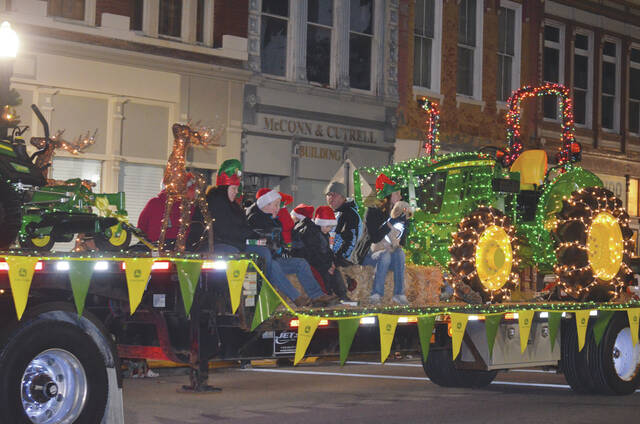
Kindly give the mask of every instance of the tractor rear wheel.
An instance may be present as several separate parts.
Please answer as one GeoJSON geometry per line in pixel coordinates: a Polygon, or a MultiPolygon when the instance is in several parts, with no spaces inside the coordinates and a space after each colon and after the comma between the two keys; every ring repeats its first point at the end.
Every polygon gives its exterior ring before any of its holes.
{"type": "Polygon", "coordinates": [[[629,217],[620,200],[615,197],[611,191],[601,187],[590,187],[574,192],[568,200],[564,200],[562,209],[558,214],[557,224],[553,232],[556,239],[556,249],[557,263],[555,270],[560,286],[567,295],[576,300],[608,301],[614,299],[623,292],[634,275],[629,265],[633,247],[632,231],[629,227],[629,217]]]}
{"type": "MultiPolygon", "coordinates": [[[[457,232],[453,234],[453,242],[449,249],[452,258],[448,266],[454,280],[458,279],[480,295],[483,301],[500,301],[504,298],[509,298],[510,290],[516,286],[518,275],[514,272],[518,264],[517,253],[516,232],[508,217],[495,208],[481,206],[460,222],[457,232]]],[[[464,293],[458,288],[455,293],[459,298],[464,298],[464,293]]]]}
{"type": "Polygon", "coordinates": [[[21,223],[21,204],[19,195],[8,184],[0,183],[0,228],[3,228],[0,232],[0,250],[7,250],[11,245],[15,241],[19,231],[21,223]]]}

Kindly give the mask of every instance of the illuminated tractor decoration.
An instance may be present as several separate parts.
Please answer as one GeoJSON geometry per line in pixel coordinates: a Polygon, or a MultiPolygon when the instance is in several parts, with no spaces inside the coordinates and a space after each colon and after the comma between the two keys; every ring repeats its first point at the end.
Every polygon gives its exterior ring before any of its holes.
{"type": "Polygon", "coordinates": [[[361,180],[382,172],[404,186],[403,195],[416,209],[406,249],[411,262],[424,265],[436,265],[446,269],[459,297],[466,300],[468,291],[476,292],[477,300],[496,302],[509,299],[511,289],[519,283],[519,271],[534,266],[541,274],[555,274],[557,285],[550,295],[551,299],[581,301],[605,301],[617,299],[633,276],[629,264],[633,243],[628,216],[621,203],[596,175],[576,165],[581,158],[581,146],[575,141],[572,105],[569,91],[561,85],[547,84],[539,87],[525,87],[514,92],[509,101],[510,108],[507,117],[507,148],[503,149],[488,146],[476,152],[461,152],[418,158],[380,168],[364,168],[356,171],[356,200],[362,207],[361,180]],[[561,145],[555,158],[557,163],[549,168],[545,150],[524,150],[520,138],[520,102],[526,98],[545,95],[559,96],[563,116],[561,145]]]}

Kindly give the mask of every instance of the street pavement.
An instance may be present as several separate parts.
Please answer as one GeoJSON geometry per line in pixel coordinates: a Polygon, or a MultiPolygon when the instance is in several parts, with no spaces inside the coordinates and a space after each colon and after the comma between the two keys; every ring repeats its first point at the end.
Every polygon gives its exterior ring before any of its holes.
{"type": "Polygon", "coordinates": [[[247,369],[232,368],[212,370],[209,383],[224,389],[218,393],[196,394],[177,393],[177,389],[189,379],[186,375],[162,375],[157,378],[125,379],[124,386],[125,424],[200,424],[221,423],[251,424],[402,423],[543,423],[547,422],[576,423],[637,422],[640,415],[640,391],[625,397],[577,395],[570,390],[562,375],[542,370],[519,370],[500,373],[493,384],[484,389],[444,389],[428,381],[419,362],[404,361],[381,365],[368,362],[349,363],[344,367],[328,362],[291,367],[255,367],[247,369]]]}

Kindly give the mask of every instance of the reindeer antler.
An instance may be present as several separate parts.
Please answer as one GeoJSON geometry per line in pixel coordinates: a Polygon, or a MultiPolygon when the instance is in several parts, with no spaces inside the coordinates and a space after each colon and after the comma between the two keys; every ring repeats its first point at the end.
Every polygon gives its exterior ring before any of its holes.
{"type": "Polygon", "coordinates": [[[54,143],[56,148],[63,149],[72,154],[76,155],[83,152],[89,147],[95,143],[95,137],[97,133],[97,128],[92,135],[89,130],[86,134],[78,136],[74,142],[68,142],[64,140],[60,137],[64,131],[59,131],[54,138],[57,140],[54,143]]]}

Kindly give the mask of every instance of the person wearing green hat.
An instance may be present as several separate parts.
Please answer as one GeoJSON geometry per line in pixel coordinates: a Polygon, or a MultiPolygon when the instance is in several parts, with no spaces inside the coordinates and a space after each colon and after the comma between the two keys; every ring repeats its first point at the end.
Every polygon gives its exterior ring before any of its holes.
{"type": "Polygon", "coordinates": [[[405,254],[401,246],[392,250],[372,250],[372,244],[379,243],[393,231],[401,228],[399,244],[403,246],[406,239],[407,216],[403,215],[393,218],[389,217],[393,206],[402,199],[401,186],[382,173],[376,178],[376,197],[367,201],[367,209],[365,215],[365,222],[366,236],[362,238],[357,250],[365,250],[366,252],[362,265],[375,266],[374,282],[371,295],[369,300],[372,305],[380,303],[384,294],[384,288],[387,272],[392,269],[394,277],[394,295],[391,300],[396,304],[405,305],[409,303],[404,293],[405,254]]]}

